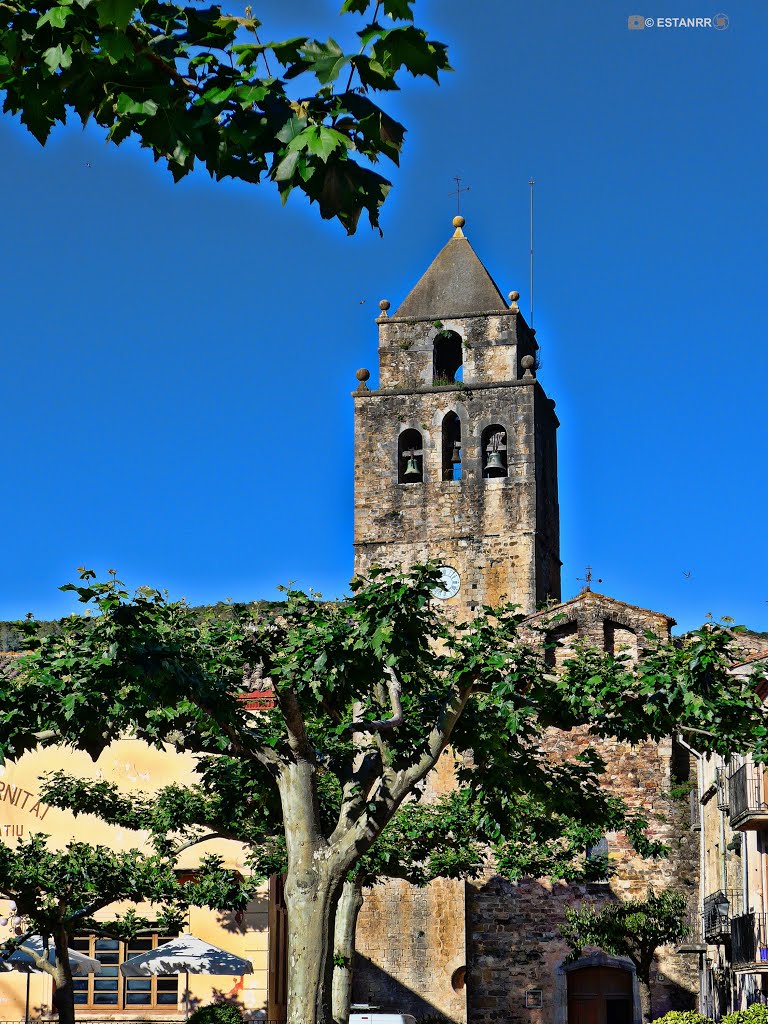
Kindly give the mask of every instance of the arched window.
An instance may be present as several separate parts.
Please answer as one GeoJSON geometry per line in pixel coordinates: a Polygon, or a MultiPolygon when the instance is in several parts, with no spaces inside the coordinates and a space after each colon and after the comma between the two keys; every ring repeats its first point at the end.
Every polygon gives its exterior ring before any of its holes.
{"type": "Polygon", "coordinates": [[[620,657],[624,660],[636,661],[638,656],[638,637],[634,631],[618,622],[610,620],[604,620],[605,651],[615,657],[620,657]]]}
{"type": "Polygon", "coordinates": [[[572,657],[574,653],[573,645],[577,637],[577,627],[575,622],[561,624],[547,633],[545,645],[545,663],[548,667],[558,669],[562,668],[566,660],[572,657]]]}
{"type": "Polygon", "coordinates": [[[461,370],[463,362],[462,339],[455,331],[441,329],[434,338],[433,357],[433,383],[446,385],[461,379],[461,370]]]}
{"type": "Polygon", "coordinates": [[[462,479],[461,448],[461,422],[456,412],[448,412],[442,422],[442,477],[444,481],[458,480],[462,479]]]}
{"type": "Polygon", "coordinates": [[[421,433],[414,429],[408,429],[401,432],[398,441],[398,483],[423,483],[423,446],[421,433]]]}
{"type": "Polygon", "coordinates": [[[508,456],[507,433],[506,428],[499,424],[491,424],[482,431],[481,448],[482,470],[484,478],[504,477],[508,475],[508,456]]]}

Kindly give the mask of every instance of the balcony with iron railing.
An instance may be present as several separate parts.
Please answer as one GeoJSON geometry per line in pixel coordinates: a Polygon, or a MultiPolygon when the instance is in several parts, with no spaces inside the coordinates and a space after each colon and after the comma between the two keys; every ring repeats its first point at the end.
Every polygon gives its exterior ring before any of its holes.
{"type": "Polygon", "coordinates": [[[731,938],[731,920],[741,914],[743,910],[742,891],[729,889],[715,892],[706,897],[703,904],[703,929],[704,939],[709,943],[718,943],[731,938]]]}
{"type": "Polygon", "coordinates": [[[703,933],[703,918],[698,906],[688,908],[685,919],[686,929],[686,934],[678,943],[675,948],[676,953],[697,953],[706,952],[707,946],[703,933]]]}
{"type": "Polygon", "coordinates": [[[768,915],[761,913],[748,913],[733,917],[731,924],[731,960],[734,970],[745,972],[768,972],[768,915]]]}
{"type": "Polygon", "coordinates": [[[768,828],[768,807],[763,766],[747,762],[731,772],[729,780],[730,822],[732,828],[740,830],[755,830],[768,828]]]}

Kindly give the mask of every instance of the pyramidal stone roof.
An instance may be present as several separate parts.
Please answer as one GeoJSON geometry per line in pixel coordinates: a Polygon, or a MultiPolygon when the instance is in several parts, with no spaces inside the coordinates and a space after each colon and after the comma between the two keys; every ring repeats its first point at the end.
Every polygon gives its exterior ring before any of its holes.
{"type": "Polygon", "coordinates": [[[455,218],[456,231],[453,236],[438,254],[424,274],[396,311],[393,316],[420,318],[455,317],[475,313],[505,311],[509,308],[498,287],[474,251],[461,229],[463,218],[455,218]]]}

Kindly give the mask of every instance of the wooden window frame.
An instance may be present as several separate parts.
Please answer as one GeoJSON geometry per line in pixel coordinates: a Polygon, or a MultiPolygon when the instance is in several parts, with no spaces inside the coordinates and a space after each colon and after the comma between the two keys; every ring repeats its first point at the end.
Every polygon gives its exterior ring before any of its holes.
{"type": "MultiPolygon", "coordinates": [[[[96,981],[105,976],[90,974],[86,977],[75,977],[73,981],[76,1013],[126,1014],[161,1013],[178,1013],[180,995],[183,991],[180,986],[180,975],[152,975],[144,979],[124,978],[119,971],[119,966],[132,956],[154,949],[173,937],[154,933],[140,933],[132,940],[122,940],[102,935],[92,934],[73,937],[72,947],[98,960],[100,953],[117,953],[118,981],[115,1002],[96,1002],[96,981]],[[128,1002],[128,983],[135,980],[149,981],[149,1000],[145,1002],[128,1002]],[[158,1002],[159,983],[171,981],[175,980],[175,996],[173,1002],[158,1002]],[[101,942],[113,942],[117,944],[115,950],[97,950],[97,944],[101,942]],[[136,949],[136,943],[145,944],[149,939],[151,946],[144,950],[136,949]],[[86,993],[86,1001],[79,1001],[77,996],[86,993]]],[[[169,985],[164,994],[172,990],[169,985]]]]}

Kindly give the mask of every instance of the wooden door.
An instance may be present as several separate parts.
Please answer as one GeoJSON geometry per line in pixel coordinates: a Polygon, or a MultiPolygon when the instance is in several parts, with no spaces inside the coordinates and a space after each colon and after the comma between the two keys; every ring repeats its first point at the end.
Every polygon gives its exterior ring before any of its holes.
{"type": "Polygon", "coordinates": [[[622,969],[606,967],[595,967],[576,970],[568,973],[568,1024],[632,1024],[632,977],[630,972],[622,969]]]}

